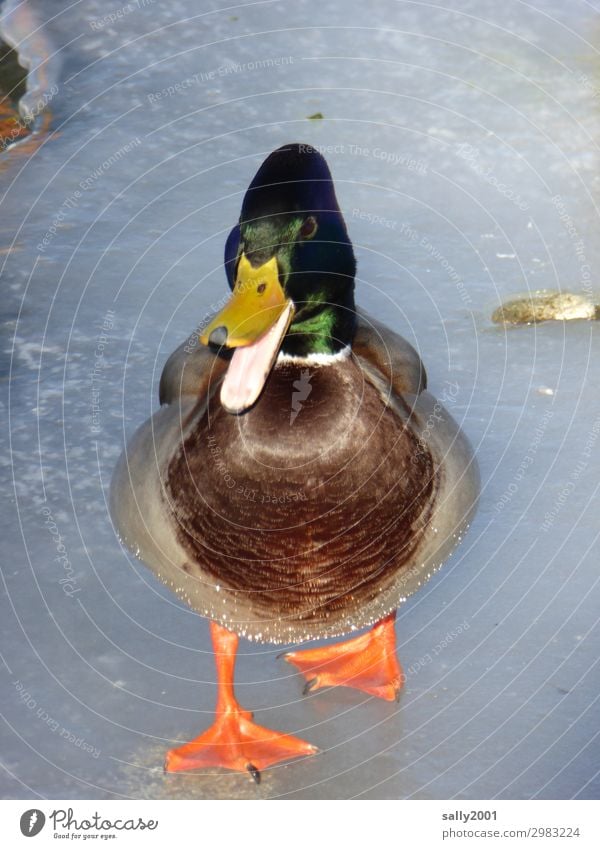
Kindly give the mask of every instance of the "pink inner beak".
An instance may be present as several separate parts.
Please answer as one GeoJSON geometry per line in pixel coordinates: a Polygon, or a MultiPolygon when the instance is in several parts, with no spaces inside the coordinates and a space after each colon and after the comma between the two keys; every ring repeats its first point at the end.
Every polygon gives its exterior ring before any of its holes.
{"type": "Polygon", "coordinates": [[[240,414],[253,405],[260,395],[273,366],[280,347],[289,325],[294,307],[290,300],[274,325],[261,337],[250,345],[235,349],[221,388],[220,398],[223,406],[230,413],[240,414]]]}

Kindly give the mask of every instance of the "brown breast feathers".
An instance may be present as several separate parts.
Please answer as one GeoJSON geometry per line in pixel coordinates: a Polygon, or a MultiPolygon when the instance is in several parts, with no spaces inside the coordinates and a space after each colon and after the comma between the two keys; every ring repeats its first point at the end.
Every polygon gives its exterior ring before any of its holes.
{"type": "Polygon", "coordinates": [[[400,417],[388,407],[353,357],[328,366],[280,365],[273,372],[257,405],[241,416],[228,415],[214,396],[207,411],[190,422],[181,448],[168,465],[165,494],[176,521],[179,540],[187,554],[186,572],[219,587],[249,619],[303,621],[315,628],[320,621],[347,620],[398,578],[398,571],[410,568],[412,555],[430,515],[435,486],[435,474],[431,456],[400,417]]]}

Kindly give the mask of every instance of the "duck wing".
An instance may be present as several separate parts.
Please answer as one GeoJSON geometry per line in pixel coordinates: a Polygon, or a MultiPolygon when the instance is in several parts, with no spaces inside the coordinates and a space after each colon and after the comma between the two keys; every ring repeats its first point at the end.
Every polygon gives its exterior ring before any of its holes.
{"type": "Polygon", "coordinates": [[[228,365],[228,359],[224,356],[217,355],[208,347],[200,343],[195,334],[174,351],[168,359],[163,369],[159,386],[159,400],[161,405],[169,405],[181,399],[188,398],[201,399],[207,394],[210,386],[211,392],[221,380],[224,375],[228,365]]]}
{"type": "Polygon", "coordinates": [[[357,328],[352,344],[352,350],[361,360],[365,360],[374,368],[386,377],[393,390],[400,395],[409,394],[418,395],[427,387],[427,378],[424,366],[416,350],[403,338],[361,309],[357,309],[357,328]]]}

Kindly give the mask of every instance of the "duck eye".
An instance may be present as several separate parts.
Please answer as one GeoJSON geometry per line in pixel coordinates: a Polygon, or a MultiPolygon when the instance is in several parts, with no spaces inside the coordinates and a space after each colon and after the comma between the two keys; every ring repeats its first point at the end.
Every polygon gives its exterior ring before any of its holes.
{"type": "Polygon", "coordinates": [[[303,222],[300,231],[300,236],[305,239],[309,239],[313,237],[317,230],[317,224],[316,220],[312,215],[303,222]]]}
{"type": "Polygon", "coordinates": [[[257,288],[257,292],[258,294],[262,294],[266,289],[266,283],[263,282],[262,284],[261,282],[257,288]]]}

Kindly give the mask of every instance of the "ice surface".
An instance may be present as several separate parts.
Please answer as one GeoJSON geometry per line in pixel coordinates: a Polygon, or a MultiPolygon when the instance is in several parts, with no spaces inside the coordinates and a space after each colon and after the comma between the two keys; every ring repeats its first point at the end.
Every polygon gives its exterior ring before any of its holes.
{"type": "Polygon", "coordinates": [[[72,5],[56,0],[35,5],[62,57],[61,83],[53,103],[55,132],[25,164],[17,159],[0,174],[4,407],[10,428],[3,464],[2,558],[5,591],[2,597],[3,795],[11,797],[515,798],[589,798],[598,796],[598,507],[600,399],[597,389],[598,333],[593,321],[505,329],[491,324],[491,312],[505,299],[533,288],[559,288],[600,297],[595,277],[599,258],[599,18],[590,3],[442,0],[438,3],[396,2],[329,4],[276,0],[247,4],[136,1],[113,7],[93,0],[72,5]],[[239,775],[163,776],[164,749],[197,734],[209,721],[216,689],[207,627],[118,546],[106,509],[107,486],[124,439],[157,407],[157,381],[166,358],[226,292],[221,250],[249,181],[266,154],[285,141],[307,141],[325,150],[358,257],[358,302],[407,337],[423,355],[433,392],[446,398],[476,448],[484,483],[479,511],[466,539],[443,570],[399,611],[397,632],[407,683],[399,706],[342,689],[301,697],[301,682],[269,646],[241,645],[237,692],[261,723],[306,737],[326,751],[321,757],[268,770],[259,789],[239,775]]]}

